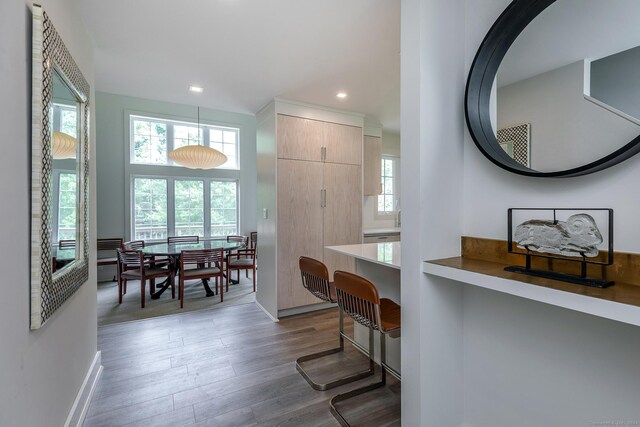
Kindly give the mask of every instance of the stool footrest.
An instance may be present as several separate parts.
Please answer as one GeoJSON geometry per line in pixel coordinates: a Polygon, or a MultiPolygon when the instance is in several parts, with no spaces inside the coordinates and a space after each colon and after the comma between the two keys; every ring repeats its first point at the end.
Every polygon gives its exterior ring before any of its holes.
{"type": "Polygon", "coordinates": [[[300,363],[320,358],[333,354],[339,353],[344,351],[344,347],[337,347],[335,348],[308,355],[300,357],[296,361],[296,369],[311,386],[314,390],[324,391],[349,383],[365,378],[374,374],[374,370],[370,368],[366,370],[354,373],[327,383],[318,383],[313,381],[302,367],[300,363]]]}
{"type": "Polygon", "coordinates": [[[330,411],[334,416],[341,426],[346,427],[350,427],[350,424],[346,420],[340,413],[335,406],[336,403],[346,400],[365,393],[376,389],[385,386],[386,382],[384,381],[381,381],[371,384],[334,396],[330,401],[330,411]]]}

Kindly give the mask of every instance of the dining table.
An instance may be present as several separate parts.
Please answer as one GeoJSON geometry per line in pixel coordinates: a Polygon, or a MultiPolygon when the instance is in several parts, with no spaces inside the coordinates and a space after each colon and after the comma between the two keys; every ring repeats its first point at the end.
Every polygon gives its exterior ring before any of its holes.
{"type": "MultiPolygon", "coordinates": [[[[186,250],[223,249],[225,255],[232,251],[245,248],[245,244],[241,242],[228,241],[224,240],[200,240],[199,242],[161,243],[148,243],[142,248],[143,254],[146,258],[157,257],[166,257],[170,259],[169,266],[177,275],[179,272],[181,251],[186,250]]],[[[170,280],[168,279],[158,285],[161,287],[152,295],[151,299],[159,299],[162,294],[170,285],[170,280]]],[[[216,295],[209,286],[207,279],[201,279],[207,298],[216,295]]],[[[237,281],[233,281],[229,278],[231,284],[237,284],[237,281]]],[[[218,267],[222,270],[222,265],[218,267]]]]}

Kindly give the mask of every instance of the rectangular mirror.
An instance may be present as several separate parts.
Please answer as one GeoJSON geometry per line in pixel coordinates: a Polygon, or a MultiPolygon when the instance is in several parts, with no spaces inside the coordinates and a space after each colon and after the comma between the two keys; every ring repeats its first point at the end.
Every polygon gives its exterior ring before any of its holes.
{"type": "Polygon", "coordinates": [[[33,5],[32,82],[32,197],[31,201],[32,221],[31,246],[31,329],[40,328],[88,278],[88,210],[89,86],[45,12],[37,5],[33,5]]]}

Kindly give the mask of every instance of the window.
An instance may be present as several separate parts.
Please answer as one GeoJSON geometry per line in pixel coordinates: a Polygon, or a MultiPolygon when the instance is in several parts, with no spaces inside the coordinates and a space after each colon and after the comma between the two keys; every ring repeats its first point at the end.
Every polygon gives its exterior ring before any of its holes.
{"type": "Polygon", "coordinates": [[[397,158],[383,156],[382,160],[381,177],[382,189],[382,193],[377,196],[378,201],[377,206],[377,214],[381,216],[386,215],[392,215],[396,213],[396,201],[397,197],[396,184],[397,176],[396,172],[397,166],[397,158]]]}
{"type": "Polygon", "coordinates": [[[189,145],[206,145],[221,151],[228,157],[228,161],[218,168],[223,169],[239,169],[238,155],[239,141],[239,129],[237,128],[201,124],[199,130],[197,123],[183,122],[172,120],[130,115],[130,142],[131,146],[130,163],[136,164],[176,166],[168,157],[168,153],[177,148],[189,145]]]}
{"type": "Polygon", "coordinates": [[[53,126],[54,130],[59,131],[74,137],[77,138],[78,121],[76,106],[54,103],[53,106],[53,126]]]}
{"type": "Polygon", "coordinates": [[[167,193],[167,180],[159,178],[136,178],[134,181],[134,225],[133,238],[136,240],[143,240],[166,239],[168,235],[167,206],[168,206],[167,193]]]}
{"type": "Polygon", "coordinates": [[[192,235],[204,236],[204,182],[199,180],[175,180],[175,236],[192,235]]]}
{"type": "Polygon", "coordinates": [[[237,183],[233,181],[224,182],[220,181],[212,181],[211,186],[211,236],[222,236],[238,234],[237,219],[237,183]]]}
{"type": "Polygon", "coordinates": [[[76,190],[77,186],[76,173],[72,172],[61,172],[59,175],[58,212],[57,231],[57,240],[76,240],[76,216],[77,194],[76,190]]]}
{"type": "Polygon", "coordinates": [[[132,238],[146,240],[164,240],[167,236],[186,235],[197,235],[203,237],[225,236],[238,233],[238,182],[234,180],[219,180],[208,178],[191,179],[168,177],[134,177],[132,189],[133,217],[134,215],[132,238]]]}

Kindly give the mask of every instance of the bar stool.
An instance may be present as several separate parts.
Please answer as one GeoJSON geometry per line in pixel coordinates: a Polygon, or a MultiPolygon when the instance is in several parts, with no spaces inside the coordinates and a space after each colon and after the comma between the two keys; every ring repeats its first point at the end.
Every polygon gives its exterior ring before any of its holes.
{"type": "MultiPolygon", "coordinates": [[[[370,376],[374,374],[374,362],[370,357],[369,367],[367,370],[358,372],[332,381],[327,383],[317,383],[313,381],[301,366],[301,363],[344,351],[344,338],[356,345],[354,341],[344,333],[344,314],[340,307],[339,316],[339,346],[335,348],[300,357],[296,361],[296,368],[303,377],[314,389],[324,391],[345,384],[370,376]]],[[[335,288],[333,284],[329,282],[329,275],[327,267],[321,262],[312,258],[301,256],[299,262],[303,286],[316,297],[326,302],[337,303],[335,288]]],[[[372,341],[369,354],[373,354],[372,341]]]]}
{"type": "Polygon", "coordinates": [[[356,321],[369,329],[370,360],[373,360],[373,334],[374,330],[380,331],[381,371],[381,381],[334,396],[330,402],[330,411],[342,426],[350,425],[337,409],[335,404],[386,385],[386,371],[390,372],[400,380],[400,374],[386,365],[386,350],[385,339],[386,335],[399,336],[401,307],[390,299],[379,298],[378,291],[374,284],[362,277],[348,272],[336,271],[334,275],[336,294],[339,307],[356,321]]]}

